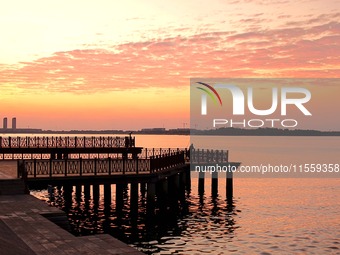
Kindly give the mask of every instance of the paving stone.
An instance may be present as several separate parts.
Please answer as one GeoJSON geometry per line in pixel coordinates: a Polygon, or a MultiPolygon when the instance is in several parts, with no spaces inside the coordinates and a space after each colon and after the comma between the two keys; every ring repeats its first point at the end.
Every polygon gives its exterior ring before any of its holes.
{"type": "Polygon", "coordinates": [[[114,254],[125,255],[123,254],[136,255],[141,255],[142,253],[118,240],[106,234],[102,234],[93,236],[77,237],[73,235],[47,219],[42,214],[62,214],[63,212],[57,208],[51,207],[34,197],[29,195],[0,195],[0,253],[6,255],[64,255],[95,254],[99,255],[114,254]]]}

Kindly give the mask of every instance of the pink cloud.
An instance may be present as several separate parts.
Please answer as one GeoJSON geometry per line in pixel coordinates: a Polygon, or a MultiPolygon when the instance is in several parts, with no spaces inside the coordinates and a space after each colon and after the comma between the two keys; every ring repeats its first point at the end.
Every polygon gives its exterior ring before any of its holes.
{"type": "Polygon", "coordinates": [[[97,49],[75,50],[64,52],[58,52],[51,56],[39,59],[33,62],[22,63],[18,68],[0,65],[0,84],[11,84],[22,89],[80,93],[90,93],[94,91],[121,90],[148,87],[171,87],[188,86],[190,77],[339,77],[340,35],[340,23],[334,21],[329,23],[311,25],[306,28],[297,27],[239,33],[229,31],[204,33],[191,36],[180,36],[112,46],[112,50],[97,49]]]}

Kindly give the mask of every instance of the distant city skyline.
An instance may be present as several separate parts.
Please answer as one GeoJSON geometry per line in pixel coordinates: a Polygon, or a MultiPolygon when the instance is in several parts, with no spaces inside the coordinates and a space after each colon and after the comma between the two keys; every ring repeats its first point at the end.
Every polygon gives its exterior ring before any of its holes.
{"type": "MultiPolygon", "coordinates": [[[[198,2],[193,0],[184,1],[129,0],[121,2],[107,0],[89,1],[60,1],[52,3],[40,0],[24,1],[15,0],[2,3],[0,14],[0,33],[1,37],[0,58],[0,117],[17,116],[18,127],[60,130],[83,129],[136,129],[156,127],[175,128],[188,127],[190,122],[190,78],[220,77],[305,78],[340,78],[340,38],[340,2],[335,0],[280,1],[260,0],[247,0],[198,2]]],[[[313,118],[313,123],[304,126],[325,130],[340,130],[339,122],[334,116],[338,116],[339,102],[330,102],[329,97],[334,97],[334,91],[324,87],[313,106],[317,113],[320,104],[330,108],[327,115],[321,114],[313,118]]]]}

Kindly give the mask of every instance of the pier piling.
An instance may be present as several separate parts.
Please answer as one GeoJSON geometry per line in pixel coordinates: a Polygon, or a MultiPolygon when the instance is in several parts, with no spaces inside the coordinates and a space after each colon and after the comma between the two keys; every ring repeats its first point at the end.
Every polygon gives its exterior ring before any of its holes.
{"type": "Polygon", "coordinates": [[[199,172],[198,185],[198,189],[199,195],[203,195],[204,193],[205,176],[205,173],[203,172],[199,172]]]}
{"type": "Polygon", "coordinates": [[[232,171],[228,171],[227,173],[226,186],[227,199],[228,201],[232,201],[233,197],[233,173],[232,171]]]}
{"type": "Polygon", "coordinates": [[[107,183],[105,183],[104,186],[104,202],[106,205],[110,205],[111,203],[112,198],[111,191],[111,184],[107,183]]]}
{"type": "MultiPolygon", "coordinates": [[[[136,216],[138,213],[138,204],[139,196],[138,187],[138,183],[131,183],[130,186],[130,211],[132,216],[136,216]]],[[[131,217],[134,218],[136,217],[131,217]]]]}
{"type": "Polygon", "coordinates": [[[217,197],[218,193],[218,172],[213,172],[211,175],[211,193],[212,197],[217,197]]]}

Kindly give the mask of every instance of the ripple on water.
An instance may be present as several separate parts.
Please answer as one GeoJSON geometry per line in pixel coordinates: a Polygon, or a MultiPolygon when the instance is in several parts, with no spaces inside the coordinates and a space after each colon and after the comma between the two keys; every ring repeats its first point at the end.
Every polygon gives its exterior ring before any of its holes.
{"type": "MultiPolygon", "coordinates": [[[[222,195],[212,198],[208,196],[201,198],[194,192],[198,188],[193,185],[191,194],[187,196],[186,201],[177,207],[177,214],[166,212],[164,216],[157,214],[149,221],[146,214],[145,201],[140,201],[138,216],[133,227],[130,216],[128,199],[124,200],[124,206],[119,216],[113,203],[109,208],[105,208],[102,197],[98,205],[92,200],[86,201],[83,195],[78,202],[74,196],[70,207],[66,207],[63,196],[56,193],[56,199],[55,204],[67,211],[74,230],[83,235],[106,232],[136,247],[147,254],[230,254],[260,254],[264,255],[273,254],[312,254],[339,253],[340,245],[340,228],[338,228],[340,205],[333,203],[340,200],[340,194],[339,183],[335,183],[333,188],[324,189],[318,180],[319,194],[323,199],[317,201],[319,207],[323,202],[326,209],[319,212],[317,206],[304,202],[303,208],[299,206],[300,201],[315,201],[313,181],[300,180],[298,185],[304,185],[302,190],[297,189],[294,180],[279,180],[263,181],[243,180],[243,183],[238,183],[237,198],[231,206],[224,200],[222,195]],[[257,189],[257,194],[249,193],[249,185],[257,189]],[[282,192],[282,187],[287,188],[286,192],[282,192]],[[185,211],[185,202],[189,209],[185,211]],[[324,217],[319,217],[321,212],[324,217]]],[[[42,199],[48,200],[47,190],[32,193],[42,199]]],[[[222,178],[219,186],[224,187],[222,178]]],[[[224,194],[225,190],[220,190],[220,194],[224,194]]]]}

